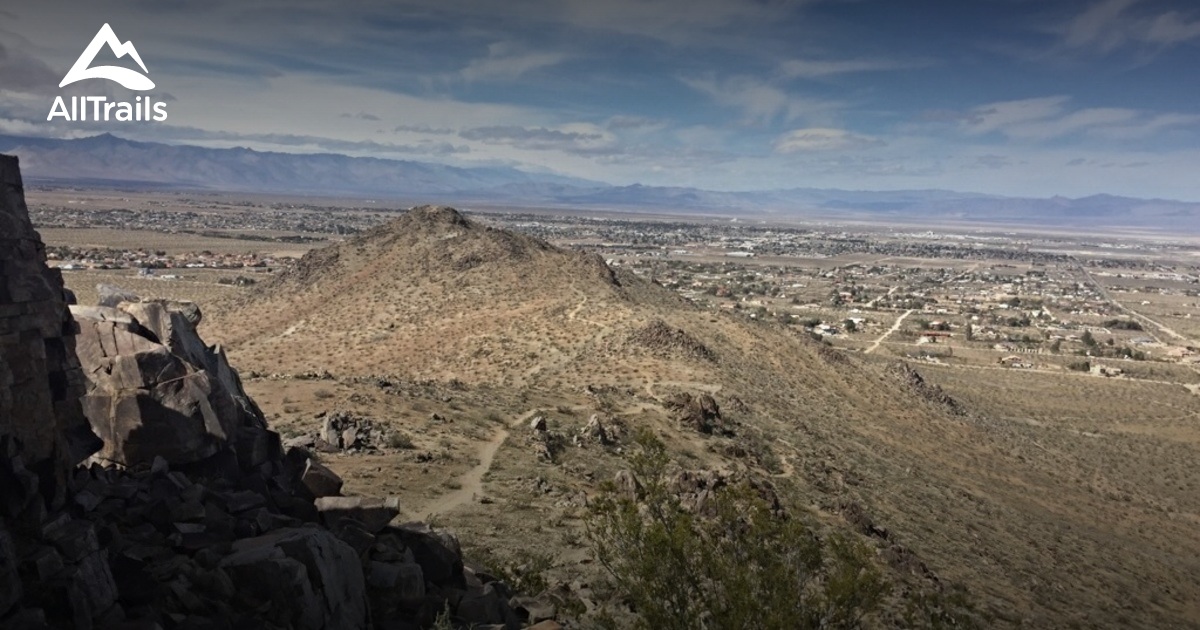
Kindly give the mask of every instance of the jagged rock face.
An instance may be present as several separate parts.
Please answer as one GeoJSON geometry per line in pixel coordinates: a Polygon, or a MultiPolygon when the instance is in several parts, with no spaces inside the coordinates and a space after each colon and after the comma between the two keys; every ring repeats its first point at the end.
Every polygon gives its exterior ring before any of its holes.
{"type": "Polygon", "coordinates": [[[220,348],[207,346],[195,332],[202,315],[195,304],[169,301],[122,302],[118,308],[73,306],[71,310],[80,326],[78,354],[89,383],[83,408],[95,432],[104,440],[104,448],[96,455],[99,460],[128,466],[152,462],[157,455],[172,464],[192,464],[213,456],[227,445],[238,445],[241,434],[259,433],[266,426],[262,414],[248,396],[220,348]]]}
{"type": "MultiPolygon", "coordinates": [[[[15,158],[0,156],[0,628],[267,628],[293,629],[429,627],[440,612],[451,606],[464,623],[521,625],[508,603],[509,590],[500,582],[468,581],[457,539],[422,527],[389,525],[398,512],[397,502],[330,496],[315,504],[309,486],[315,463],[299,448],[282,453],[278,434],[270,431],[220,349],[207,347],[195,333],[201,314],[194,305],[165,302],[120,302],[118,307],[78,307],[73,310],[83,330],[79,345],[90,384],[86,388],[75,346],[75,322],[68,311],[60,275],[46,267],[43,246],[28,220],[15,158]],[[71,468],[101,447],[78,400],[85,392],[91,419],[107,440],[101,459],[136,466],[71,468]],[[174,470],[168,459],[187,464],[174,470]]],[[[337,495],[342,481],[325,469],[320,480],[326,494],[337,495]]]]}
{"type": "Polygon", "coordinates": [[[61,273],[46,267],[44,246],[29,220],[17,158],[0,155],[0,437],[11,436],[20,443],[24,465],[39,471],[43,494],[58,494],[63,477],[70,466],[84,459],[100,447],[100,441],[92,434],[78,401],[84,390],[84,381],[75,356],[75,326],[68,312],[61,273]]]}

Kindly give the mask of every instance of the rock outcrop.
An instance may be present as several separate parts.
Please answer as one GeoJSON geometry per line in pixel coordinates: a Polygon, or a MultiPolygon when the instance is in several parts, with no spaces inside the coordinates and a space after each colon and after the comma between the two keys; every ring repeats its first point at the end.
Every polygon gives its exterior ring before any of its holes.
{"type": "Polygon", "coordinates": [[[121,301],[117,307],[95,306],[71,306],[71,311],[79,325],[78,355],[89,384],[83,401],[85,413],[94,431],[104,440],[104,448],[96,455],[97,461],[127,466],[151,463],[156,456],[173,465],[192,464],[212,457],[224,449],[233,449],[239,458],[253,467],[279,455],[279,439],[268,431],[262,413],[242,388],[240,380],[220,348],[207,346],[195,331],[203,315],[193,303],[155,300],[151,301],[121,301]]]}
{"type": "Polygon", "coordinates": [[[54,504],[62,499],[63,482],[70,467],[95,452],[102,445],[89,428],[79,401],[85,385],[75,353],[75,325],[67,309],[67,297],[59,271],[47,268],[44,245],[29,220],[17,158],[0,155],[0,452],[5,448],[2,443],[18,442],[24,468],[37,471],[41,493],[54,504]]]}
{"type": "Polygon", "coordinates": [[[715,353],[693,336],[683,330],[671,326],[660,320],[656,319],[645,326],[634,331],[630,336],[630,341],[636,345],[669,355],[677,354],[690,358],[708,361],[716,361],[715,353]]]}
{"type": "Polygon", "coordinates": [[[723,417],[716,401],[712,396],[706,393],[695,395],[680,393],[666,400],[668,406],[677,412],[679,420],[683,425],[701,433],[709,435],[713,434],[730,436],[734,434],[733,424],[723,417]]]}
{"type": "Polygon", "coordinates": [[[899,361],[889,366],[888,372],[910,390],[917,395],[933,404],[941,406],[954,415],[965,416],[967,412],[957,401],[943,390],[940,386],[929,383],[907,362],[899,361]]]}
{"type": "Polygon", "coordinates": [[[61,276],[45,267],[42,243],[29,222],[15,158],[0,156],[0,523],[0,628],[427,628],[446,609],[460,625],[515,628],[534,616],[503,583],[465,568],[458,542],[452,534],[420,524],[396,525],[397,501],[339,497],[341,481],[302,448],[282,449],[278,435],[269,430],[219,348],[208,348],[194,332],[201,313],[191,304],[120,299],[116,306],[75,308],[84,331],[79,344],[90,385],[85,387],[61,276]],[[85,395],[86,408],[104,443],[92,432],[79,399],[85,395]],[[86,468],[75,465],[98,451],[100,455],[86,468]]]}

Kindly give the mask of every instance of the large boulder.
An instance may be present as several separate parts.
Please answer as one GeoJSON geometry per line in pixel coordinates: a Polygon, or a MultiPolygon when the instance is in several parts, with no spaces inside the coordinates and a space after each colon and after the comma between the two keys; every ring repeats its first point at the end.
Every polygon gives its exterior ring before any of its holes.
{"type": "Polygon", "coordinates": [[[324,522],[330,527],[335,527],[343,519],[352,519],[364,525],[369,533],[379,533],[399,514],[398,499],[394,497],[383,499],[356,497],[324,496],[316,499],[315,504],[324,522]]]}
{"type": "Polygon", "coordinates": [[[266,431],[262,413],[244,391],[240,380],[219,347],[208,347],[195,331],[202,315],[193,303],[158,300],[120,303],[118,307],[76,306],[70,307],[80,329],[77,351],[89,384],[83,402],[85,415],[105,445],[95,458],[103,462],[125,465],[150,464],[157,455],[171,464],[190,464],[209,458],[227,446],[238,447],[243,466],[260,463],[272,444],[254,438],[266,431]]]}
{"type": "Polygon", "coordinates": [[[354,550],[327,531],[314,528],[287,528],[263,536],[236,541],[233,552],[220,561],[220,567],[232,578],[239,600],[261,612],[262,617],[279,626],[303,630],[327,628],[363,628],[368,626],[368,607],[363,570],[359,559],[354,550]]]}

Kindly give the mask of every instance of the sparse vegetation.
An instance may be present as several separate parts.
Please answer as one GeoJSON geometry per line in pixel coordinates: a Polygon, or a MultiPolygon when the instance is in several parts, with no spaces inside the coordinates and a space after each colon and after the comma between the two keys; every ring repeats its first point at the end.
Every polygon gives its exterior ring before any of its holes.
{"type": "MultiPolygon", "coordinates": [[[[853,535],[879,550],[874,561],[895,586],[876,621],[879,626],[957,626],[954,583],[961,580],[1009,622],[1062,627],[1178,627],[1199,592],[1184,576],[1200,547],[1183,523],[1200,509],[1194,420],[1200,405],[1192,362],[1200,333],[1194,279],[1200,272],[1189,250],[1157,243],[1153,266],[1126,252],[1108,260],[1094,239],[1033,238],[1029,250],[999,235],[958,243],[901,233],[842,234],[822,228],[705,224],[687,221],[494,213],[486,218],[614,259],[620,289],[553,249],[529,249],[529,241],[472,234],[456,224],[454,240],[432,229],[375,249],[369,240],[342,248],[337,268],[317,285],[311,274],[250,317],[237,305],[270,290],[276,274],[256,269],[253,289],[217,283],[231,269],[184,270],[186,282],[136,276],[130,268],[64,271],[83,304],[93,302],[96,283],[113,283],[145,296],[200,300],[208,330],[225,348],[274,428],[289,437],[317,433],[317,413],[343,407],[376,417],[420,440],[420,449],[324,456],[326,465],[345,476],[348,494],[398,494],[415,516],[452,494],[467,498],[440,518],[467,542],[482,541],[519,566],[531,547],[562,558],[546,579],[593,586],[587,607],[577,598],[559,605],[568,618],[618,598],[597,563],[577,562],[580,521],[555,510],[581,505],[623,462],[629,436],[607,449],[576,437],[589,416],[598,411],[659,432],[677,462],[696,469],[746,466],[765,476],[791,504],[821,507],[824,526],[836,532],[839,500],[853,496],[882,527],[853,535]],[[684,432],[664,402],[677,393],[711,393],[738,426],[734,438],[684,432]],[[880,378],[879,361],[910,356],[927,380],[961,403],[966,416],[951,417],[880,378]],[[655,319],[685,333],[720,359],[699,361],[675,349],[630,352],[630,336],[655,319]],[[680,259],[669,255],[669,240],[719,248],[725,239],[754,240],[763,257],[732,261],[699,247],[680,259]],[[536,408],[547,417],[557,454],[548,462],[524,418],[536,408]],[[502,431],[508,433],[476,493],[469,474],[502,431]],[[1117,368],[1111,379],[1071,372],[1070,363],[1117,368]],[[910,308],[914,312],[869,355],[861,354],[910,308]],[[639,282],[633,275],[647,270],[669,290],[639,282]],[[1060,251],[1095,251],[1095,259],[1072,261],[1060,251]],[[362,278],[351,293],[342,291],[347,277],[362,278]],[[1010,357],[1020,369],[999,368],[998,359],[1010,357]]],[[[167,255],[203,248],[230,257],[250,249],[250,241],[70,227],[42,232],[76,244],[47,248],[62,260],[84,253],[99,260],[157,238],[167,255]]],[[[368,228],[396,214],[327,212],[368,228]]],[[[315,255],[305,273],[314,274],[335,262],[315,255]]],[[[223,205],[217,194],[199,203],[223,205]]]]}
{"type": "Polygon", "coordinates": [[[688,630],[749,628],[789,630],[800,628],[857,628],[878,609],[888,587],[868,548],[846,535],[834,534],[821,538],[799,518],[786,518],[778,515],[746,486],[722,490],[714,498],[711,514],[702,515],[685,508],[670,488],[667,472],[668,460],[664,446],[647,432],[638,436],[639,452],[630,458],[634,477],[642,483],[639,497],[623,496],[612,486],[595,502],[588,532],[596,556],[631,603],[641,628],[688,630]]]}
{"type": "Polygon", "coordinates": [[[407,450],[416,448],[416,445],[410,435],[404,432],[398,431],[391,431],[387,437],[387,444],[390,448],[407,450]]]}
{"type": "Polygon", "coordinates": [[[1138,322],[1130,319],[1111,319],[1103,322],[1104,327],[1113,330],[1144,331],[1144,327],[1138,322]]]}

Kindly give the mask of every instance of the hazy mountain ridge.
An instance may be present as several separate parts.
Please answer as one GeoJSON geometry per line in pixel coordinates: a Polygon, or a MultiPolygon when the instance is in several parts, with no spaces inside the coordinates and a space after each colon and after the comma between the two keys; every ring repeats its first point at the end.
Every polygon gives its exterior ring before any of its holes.
{"type": "Polygon", "coordinates": [[[0,152],[18,154],[31,183],[123,186],[351,196],[375,195],[408,201],[435,194],[442,201],[504,205],[531,205],[636,211],[641,210],[699,214],[863,218],[909,221],[934,220],[1003,222],[1067,226],[1090,220],[1103,221],[1103,225],[1200,229],[1200,203],[1155,199],[1141,199],[1101,194],[1080,198],[1021,198],[942,190],[856,191],[808,188],[730,192],[681,187],[635,185],[618,186],[546,173],[532,173],[509,167],[455,167],[436,163],[348,156],[336,154],[297,154],[256,151],[244,148],[221,149],[131,141],[105,134],[81,139],[67,140],[0,136],[0,152]]]}
{"type": "Polygon", "coordinates": [[[68,183],[82,181],[119,185],[196,188],[252,192],[295,192],[334,195],[391,194],[440,194],[495,187],[510,183],[538,181],[581,185],[588,181],[547,174],[536,175],[506,167],[461,168],[433,163],[347,156],[333,153],[297,154],[257,151],[244,148],[223,149],[131,141],[107,134],[80,139],[66,140],[0,136],[0,151],[18,155],[30,182],[68,183]]]}

